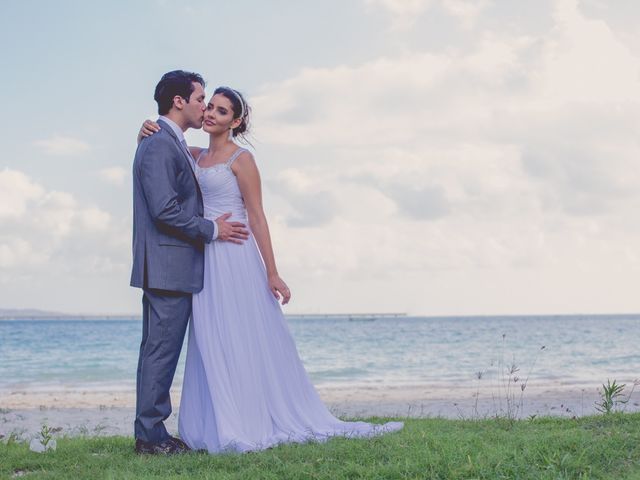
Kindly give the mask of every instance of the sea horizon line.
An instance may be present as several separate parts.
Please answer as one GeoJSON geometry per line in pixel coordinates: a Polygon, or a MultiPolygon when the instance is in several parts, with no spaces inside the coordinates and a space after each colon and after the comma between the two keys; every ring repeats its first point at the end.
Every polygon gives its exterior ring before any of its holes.
{"type": "MultiPolygon", "coordinates": [[[[523,313],[493,314],[418,314],[403,312],[339,312],[335,313],[284,313],[286,318],[331,319],[363,319],[414,318],[437,319],[473,319],[482,318],[507,319],[520,318],[524,319],[541,318],[573,318],[580,317],[591,318],[604,317],[608,318],[625,317],[640,317],[640,312],[590,313],[585,312],[569,313],[523,313]]],[[[75,320],[137,320],[141,319],[141,313],[106,314],[91,314],[50,312],[27,309],[21,310],[17,309],[7,310],[0,309],[0,321],[21,320],[47,320],[52,321],[75,320]]]]}

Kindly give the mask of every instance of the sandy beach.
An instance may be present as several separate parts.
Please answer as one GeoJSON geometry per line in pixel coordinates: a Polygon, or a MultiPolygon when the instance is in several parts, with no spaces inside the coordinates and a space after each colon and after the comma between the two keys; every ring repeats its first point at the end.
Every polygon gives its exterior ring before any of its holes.
{"type": "MultiPolygon", "coordinates": [[[[321,397],[334,414],[344,418],[381,416],[390,417],[436,417],[470,419],[510,414],[519,418],[526,418],[532,415],[579,416],[596,414],[595,404],[600,398],[597,386],[556,385],[528,386],[520,398],[520,387],[514,392],[513,401],[507,403],[505,391],[487,387],[482,388],[418,385],[394,385],[383,387],[360,385],[341,386],[337,385],[317,387],[321,397]]],[[[131,435],[135,401],[135,393],[130,390],[113,391],[61,390],[36,391],[28,390],[0,391],[0,435],[6,437],[12,434],[26,440],[39,432],[43,424],[56,429],[59,435],[131,435]]],[[[181,392],[177,389],[172,392],[174,411],[167,423],[169,431],[177,432],[177,415],[181,392]]],[[[640,411],[640,394],[634,394],[624,410],[628,412],[640,411]]]]}

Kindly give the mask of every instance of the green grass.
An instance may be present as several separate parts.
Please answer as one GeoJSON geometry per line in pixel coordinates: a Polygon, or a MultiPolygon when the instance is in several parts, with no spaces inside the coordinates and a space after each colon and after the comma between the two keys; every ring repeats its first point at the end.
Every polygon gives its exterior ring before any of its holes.
{"type": "Polygon", "coordinates": [[[368,440],[350,440],[335,438],[323,444],[285,445],[261,453],[214,455],[195,453],[172,457],[138,456],[133,453],[133,439],[122,437],[90,438],[79,437],[58,439],[57,451],[44,454],[31,453],[25,443],[0,444],[0,478],[11,478],[16,472],[25,474],[18,478],[76,479],[136,479],[159,478],[230,479],[499,479],[535,479],[640,478],[640,414],[613,414],[576,419],[560,418],[541,418],[511,422],[499,419],[477,420],[407,419],[404,431],[368,440]]]}

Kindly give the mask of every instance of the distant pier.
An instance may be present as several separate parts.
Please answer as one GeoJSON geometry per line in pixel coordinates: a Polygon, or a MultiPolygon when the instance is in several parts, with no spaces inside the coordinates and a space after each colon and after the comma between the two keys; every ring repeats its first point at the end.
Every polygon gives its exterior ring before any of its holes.
{"type": "Polygon", "coordinates": [[[287,314],[284,316],[291,318],[328,319],[346,319],[350,320],[355,319],[368,319],[391,318],[397,318],[406,317],[408,313],[392,312],[390,313],[347,313],[325,314],[287,314]]]}

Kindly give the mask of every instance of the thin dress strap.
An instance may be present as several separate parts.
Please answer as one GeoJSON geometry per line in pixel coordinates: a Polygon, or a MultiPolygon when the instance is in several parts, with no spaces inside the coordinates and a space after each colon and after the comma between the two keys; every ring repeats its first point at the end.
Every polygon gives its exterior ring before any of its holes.
{"type": "Polygon", "coordinates": [[[232,155],[226,163],[226,165],[230,167],[239,155],[245,151],[246,151],[246,149],[242,147],[239,147],[232,155]]]}
{"type": "Polygon", "coordinates": [[[200,150],[200,152],[195,160],[195,163],[198,167],[199,165],[200,160],[205,152],[208,152],[206,151],[209,150],[204,148],[200,150]]]}

